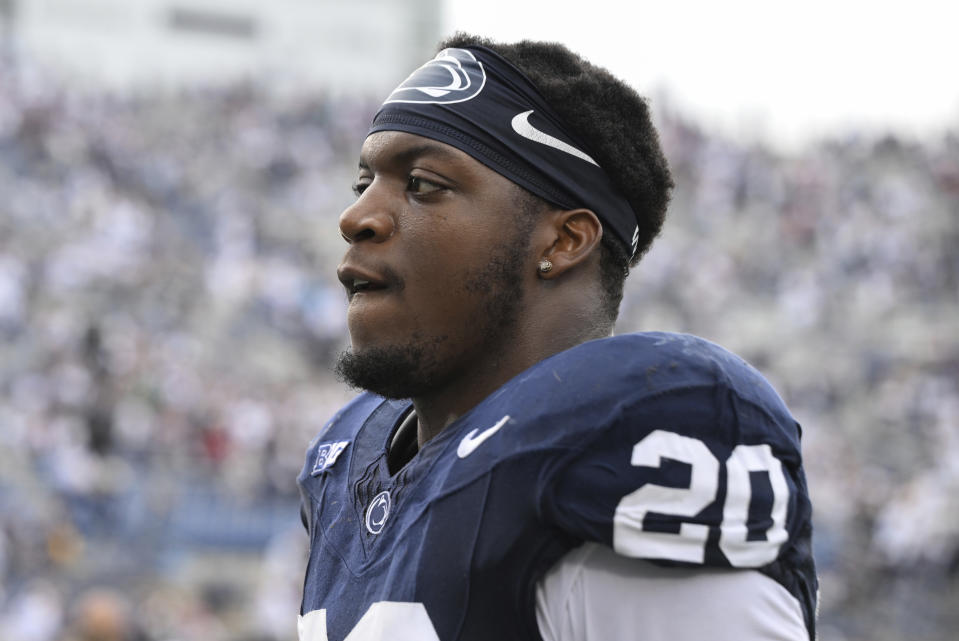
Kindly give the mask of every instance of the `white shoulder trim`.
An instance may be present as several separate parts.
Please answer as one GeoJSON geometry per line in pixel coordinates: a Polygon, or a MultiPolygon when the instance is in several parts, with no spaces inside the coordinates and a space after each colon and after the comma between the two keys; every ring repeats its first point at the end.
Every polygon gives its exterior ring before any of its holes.
{"type": "Polygon", "coordinates": [[[571,551],[556,564],[538,584],[536,595],[537,620],[544,641],[605,641],[639,638],[650,641],[809,641],[800,604],[784,587],[758,571],[712,568],[663,567],[641,560],[622,557],[604,545],[588,543],[571,551]]]}

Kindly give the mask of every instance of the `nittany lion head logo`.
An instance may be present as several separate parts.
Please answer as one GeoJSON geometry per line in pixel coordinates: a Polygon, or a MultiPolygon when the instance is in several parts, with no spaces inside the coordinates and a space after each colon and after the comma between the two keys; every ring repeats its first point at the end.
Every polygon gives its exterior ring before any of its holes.
{"type": "Polygon", "coordinates": [[[436,57],[417,69],[398,87],[389,96],[384,103],[453,103],[467,101],[478,95],[485,85],[486,75],[483,66],[467,49],[448,48],[439,52],[436,57]]]}
{"type": "Polygon", "coordinates": [[[378,534],[382,531],[390,511],[391,503],[389,491],[383,491],[376,496],[371,502],[366,512],[365,520],[368,531],[373,534],[378,534]]]}

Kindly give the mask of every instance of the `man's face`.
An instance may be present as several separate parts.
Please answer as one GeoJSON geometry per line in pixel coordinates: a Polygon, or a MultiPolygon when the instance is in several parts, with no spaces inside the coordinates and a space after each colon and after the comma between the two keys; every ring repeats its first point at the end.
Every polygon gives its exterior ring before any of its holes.
{"type": "Polygon", "coordinates": [[[499,356],[514,338],[516,321],[522,314],[524,275],[535,273],[536,258],[528,252],[528,239],[534,219],[517,186],[459,150],[433,140],[401,132],[379,132],[369,136],[363,145],[357,182],[358,200],[340,216],[340,230],[350,245],[337,273],[349,296],[348,319],[352,348],[342,356],[337,368],[349,383],[391,397],[413,397],[435,392],[448,383],[499,356]]]}

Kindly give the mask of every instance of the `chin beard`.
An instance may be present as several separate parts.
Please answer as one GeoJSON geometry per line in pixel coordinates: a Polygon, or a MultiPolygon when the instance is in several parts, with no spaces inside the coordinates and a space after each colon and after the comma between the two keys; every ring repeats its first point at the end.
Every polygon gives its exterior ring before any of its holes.
{"type": "MultiPolygon", "coordinates": [[[[489,356],[503,350],[513,336],[519,315],[519,305],[522,298],[521,292],[510,284],[502,283],[496,291],[487,291],[485,298],[474,317],[479,326],[474,328],[475,338],[462,344],[452,345],[450,335],[431,337],[414,334],[406,344],[368,347],[359,351],[349,348],[339,355],[334,370],[338,378],[354,388],[366,390],[390,399],[409,399],[433,395],[452,379],[457,378],[473,359],[489,356]],[[457,353],[450,354],[450,347],[463,349],[457,353]]],[[[483,286],[488,287],[492,284],[488,277],[483,286]]],[[[474,280],[467,287],[478,286],[474,280]]]]}
{"type": "Polygon", "coordinates": [[[436,375],[436,364],[428,354],[429,350],[422,344],[411,343],[403,346],[372,347],[359,352],[348,349],[340,354],[334,370],[338,378],[354,388],[367,390],[389,399],[403,399],[421,396],[436,388],[440,377],[436,375]]]}
{"type": "Polygon", "coordinates": [[[430,337],[414,334],[406,344],[365,348],[359,352],[349,349],[340,354],[334,369],[337,376],[352,387],[367,390],[386,398],[403,399],[427,396],[435,393],[464,370],[470,361],[504,350],[514,336],[520,315],[523,293],[517,285],[522,276],[523,260],[529,233],[528,229],[518,232],[518,240],[512,245],[501,248],[491,256],[488,262],[468,277],[462,286],[478,298],[474,317],[475,323],[466,333],[473,332],[476,339],[452,347],[462,349],[458,354],[443,354],[449,352],[451,336],[443,335],[430,337]]]}

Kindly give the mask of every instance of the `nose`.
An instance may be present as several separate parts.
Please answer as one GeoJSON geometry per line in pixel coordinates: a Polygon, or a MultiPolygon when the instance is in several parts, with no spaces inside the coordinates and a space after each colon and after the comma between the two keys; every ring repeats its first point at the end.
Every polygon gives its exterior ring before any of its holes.
{"type": "Polygon", "coordinates": [[[342,236],[350,244],[357,242],[368,240],[375,242],[382,242],[388,239],[393,233],[395,229],[395,221],[384,198],[379,195],[375,185],[371,183],[357,200],[340,215],[339,225],[342,236]]]}

